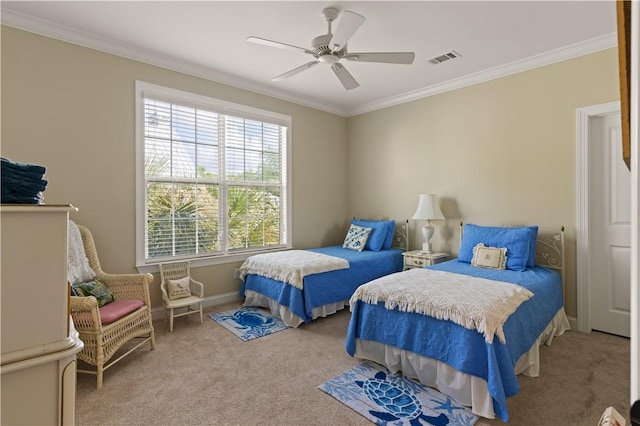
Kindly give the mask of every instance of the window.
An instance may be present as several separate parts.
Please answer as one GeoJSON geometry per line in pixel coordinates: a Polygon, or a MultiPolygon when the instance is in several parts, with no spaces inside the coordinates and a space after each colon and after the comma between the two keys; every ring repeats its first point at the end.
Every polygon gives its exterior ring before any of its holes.
{"type": "Polygon", "coordinates": [[[137,131],[136,143],[137,203],[137,266],[141,270],[165,261],[189,258],[199,265],[239,260],[258,251],[290,247],[290,193],[288,179],[290,117],[137,81],[136,85],[137,131]]]}

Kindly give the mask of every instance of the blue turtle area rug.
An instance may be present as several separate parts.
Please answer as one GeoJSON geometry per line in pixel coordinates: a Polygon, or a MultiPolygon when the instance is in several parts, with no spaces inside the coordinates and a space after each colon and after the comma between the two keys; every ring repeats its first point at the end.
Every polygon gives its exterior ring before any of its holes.
{"type": "Polygon", "coordinates": [[[455,426],[473,425],[478,421],[478,417],[473,414],[470,409],[461,405],[441,393],[418,382],[399,375],[391,374],[382,366],[372,362],[366,361],[320,385],[320,389],[365,417],[374,423],[381,425],[403,425],[418,426],[431,425],[442,426],[446,425],[455,426]]]}
{"type": "Polygon", "coordinates": [[[253,307],[243,307],[219,313],[208,314],[208,316],[222,326],[244,341],[250,340],[269,335],[288,328],[280,319],[273,316],[267,311],[253,307]]]}

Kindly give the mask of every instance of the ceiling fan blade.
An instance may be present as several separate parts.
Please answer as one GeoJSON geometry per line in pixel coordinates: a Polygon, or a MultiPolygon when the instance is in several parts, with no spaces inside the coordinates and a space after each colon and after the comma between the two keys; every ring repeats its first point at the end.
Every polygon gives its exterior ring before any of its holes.
{"type": "Polygon", "coordinates": [[[335,74],[343,85],[346,90],[350,90],[358,87],[359,83],[355,79],[340,63],[334,63],[331,67],[335,74]]]}
{"type": "Polygon", "coordinates": [[[341,18],[335,30],[332,38],[329,44],[329,48],[333,51],[338,51],[345,47],[348,41],[365,21],[365,17],[350,11],[346,10],[342,14],[341,18]]]}
{"type": "Polygon", "coordinates": [[[272,78],[272,81],[281,81],[289,78],[306,70],[315,66],[320,62],[318,61],[312,61],[293,69],[287,72],[272,78]]]}
{"type": "Polygon", "coordinates": [[[368,53],[349,53],[343,58],[351,61],[366,62],[388,63],[397,64],[412,64],[415,58],[415,52],[370,52],[368,53]]]}
{"type": "Polygon", "coordinates": [[[290,50],[301,51],[315,56],[315,52],[305,48],[292,45],[280,42],[270,40],[253,36],[249,36],[246,40],[250,42],[269,46],[273,47],[286,49],[290,50]]]}

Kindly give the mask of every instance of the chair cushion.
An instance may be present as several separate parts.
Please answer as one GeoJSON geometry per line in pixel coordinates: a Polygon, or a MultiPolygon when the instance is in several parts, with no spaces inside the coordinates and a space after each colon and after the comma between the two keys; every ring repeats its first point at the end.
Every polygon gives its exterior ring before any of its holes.
{"type": "Polygon", "coordinates": [[[121,318],[135,311],[145,304],[140,300],[117,300],[100,308],[101,321],[103,325],[106,325],[116,321],[121,318]]]}
{"type": "Polygon", "coordinates": [[[164,302],[165,308],[172,309],[180,308],[197,304],[201,303],[204,299],[197,296],[192,296],[187,297],[173,300],[166,301],[164,302]]]}
{"type": "Polygon", "coordinates": [[[188,276],[177,280],[167,280],[167,291],[169,299],[172,300],[191,296],[190,282],[190,278],[188,276]]]}

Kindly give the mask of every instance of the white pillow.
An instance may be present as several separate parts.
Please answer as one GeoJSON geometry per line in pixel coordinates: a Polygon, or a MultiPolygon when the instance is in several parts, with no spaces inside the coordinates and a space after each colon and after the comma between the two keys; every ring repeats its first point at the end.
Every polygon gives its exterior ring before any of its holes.
{"type": "Polygon", "coordinates": [[[357,225],[351,224],[343,244],[343,248],[359,251],[364,250],[366,243],[371,232],[373,228],[366,227],[362,227],[357,225]]]}
{"type": "Polygon", "coordinates": [[[191,296],[190,281],[190,277],[186,277],[176,280],[167,280],[167,291],[169,299],[172,300],[191,296]]]}
{"type": "Polygon", "coordinates": [[[479,243],[474,247],[473,252],[472,265],[476,267],[488,268],[489,269],[503,270],[506,268],[507,254],[507,248],[486,247],[483,243],[479,243]]]}
{"type": "Polygon", "coordinates": [[[71,220],[69,220],[68,233],[68,281],[72,284],[79,284],[84,282],[91,281],[97,276],[89,265],[89,261],[85,253],[81,235],[78,226],[71,220]]]}

